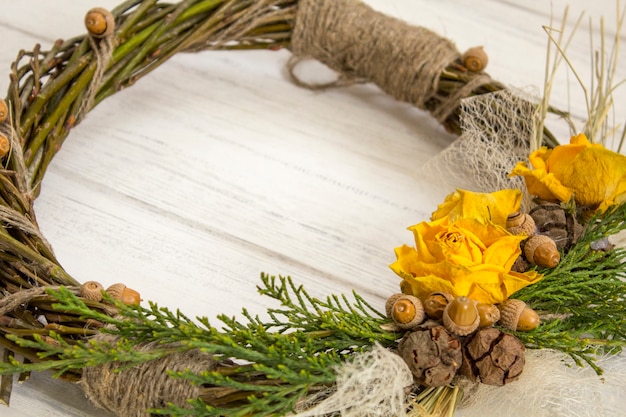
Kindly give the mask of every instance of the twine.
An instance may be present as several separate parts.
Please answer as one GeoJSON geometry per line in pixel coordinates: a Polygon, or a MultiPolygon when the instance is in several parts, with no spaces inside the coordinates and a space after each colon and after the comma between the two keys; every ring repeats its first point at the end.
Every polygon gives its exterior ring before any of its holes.
{"type": "Polygon", "coordinates": [[[112,33],[102,38],[98,39],[88,34],[90,47],[94,51],[96,64],[95,71],[84,97],[81,102],[76,115],[76,123],[80,122],[92,108],[97,93],[103,81],[105,72],[108,67],[111,60],[114,48],[113,40],[115,35],[112,33]]]}
{"type": "Polygon", "coordinates": [[[58,290],[60,286],[42,286],[40,287],[35,287],[21,290],[6,296],[0,299],[0,316],[13,311],[21,305],[27,303],[36,297],[45,294],[47,289],[58,290]]]}
{"type": "MultiPolygon", "coordinates": [[[[215,370],[217,364],[212,355],[196,350],[181,352],[175,352],[161,358],[125,369],[120,370],[120,363],[112,363],[91,367],[84,368],[80,385],[91,402],[97,406],[112,412],[119,417],[149,417],[150,413],[146,410],[163,408],[171,404],[182,408],[189,407],[188,399],[198,398],[200,387],[185,379],[171,377],[168,373],[190,371],[194,373],[215,370]]],[[[176,346],[166,345],[153,342],[136,345],[134,349],[141,351],[147,351],[176,346]]],[[[101,343],[116,344],[118,337],[108,334],[100,333],[91,340],[101,343]]]]}
{"type": "Polygon", "coordinates": [[[54,253],[51,245],[40,231],[36,221],[33,209],[33,191],[30,185],[30,175],[25,164],[23,149],[18,136],[13,126],[12,114],[9,123],[0,124],[0,133],[9,139],[11,156],[10,160],[13,165],[13,170],[0,172],[3,174],[13,172],[12,180],[16,188],[16,198],[20,198],[27,213],[23,213],[9,206],[4,205],[0,205],[0,223],[7,229],[11,227],[38,238],[40,242],[50,253],[54,253]]]}
{"type": "MultiPolygon", "coordinates": [[[[356,82],[371,81],[397,100],[408,102],[422,109],[426,109],[426,103],[437,95],[438,81],[443,70],[461,56],[452,42],[425,28],[412,26],[398,19],[379,13],[357,0],[300,0],[292,35],[291,48],[295,57],[288,62],[288,71],[296,84],[312,89],[319,89],[348,85],[356,82]],[[307,83],[295,75],[295,67],[305,58],[317,59],[339,73],[339,79],[334,82],[322,84],[307,83]]],[[[475,88],[492,80],[488,75],[480,75],[448,97],[436,97],[441,100],[431,112],[441,123],[459,106],[461,99],[468,96],[475,88]]]]}

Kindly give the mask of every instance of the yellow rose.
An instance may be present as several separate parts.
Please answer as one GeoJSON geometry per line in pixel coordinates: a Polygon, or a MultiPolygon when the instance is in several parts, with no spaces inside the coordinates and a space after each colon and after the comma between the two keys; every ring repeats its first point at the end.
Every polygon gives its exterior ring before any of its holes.
{"type": "Polygon", "coordinates": [[[433,292],[447,292],[457,296],[466,296],[482,303],[501,303],[518,290],[541,279],[542,275],[534,271],[519,273],[510,270],[521,251],[519,245],[525,237],[512,235],[500,226],[490,223],[484,224],[477,219],[467,218],[451,223],[447,217],[430,222],[423,222],[409,228],[414,234],[416,247],[403,246],[396,249],[397,261],[390,265],[391,269],[403,279],[402,288],[409,289],[416,296],[423,299],[433,292]]]}
{"type": "Polygon", "coordinates": [[[533,169],[523,162],[518,163],[511,173],[511,176],[519,175],[524,177],[529,192],[545,200],[568,202],[573,197],[578,205],[590,208],[602,212],[612,205],[626,202],[626,156],[611,151],[598,144],[591,144],[583,133],[571,138],[569,145],[558,146],[550,150],[544,147],[532,153],[529,157],[529,161],[533,169]]]}
{"type": "Polygon", "coordinates": [[[519,210],[522,197],[521,191],[512,189],[505,189],[490,193],[480,193],[457,189],[456,191],[448,195],[445,200],[431,216],[431,220],[436,220],[447,217],[451,223],[463,218],[473,218],[484,224],[492,223],[506,228],[506,222],[508,215],[519,210]]]}

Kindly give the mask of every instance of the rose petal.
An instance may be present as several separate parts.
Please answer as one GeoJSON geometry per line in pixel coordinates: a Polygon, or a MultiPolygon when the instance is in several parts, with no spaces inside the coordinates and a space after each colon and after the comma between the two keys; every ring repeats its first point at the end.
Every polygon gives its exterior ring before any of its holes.
{"type": "Polygon", "coordinates": [[[509,271],[521,253],[520,244],[526,237],[521,235],[511,235],[509,236],[503,236],[488,247],[484,254],[484,263],[496,265],[500,265],[507,271],[509,271]]]}
{"type": "Polygon", "coordinates": [[[524,162],[518,163],[510,175],[514,176],[519,175],[524,177],[529,192],[546,200],[559,200],[563,202],[569,202],[572,197],[578,205],[592,208],[598,211],[602,212],[612,205],[626,200],[626,156],[611,151],[598,144],[592,144],[583,133],[571,138],[569,145],[556,146],[552,151],[544,148],[534,152],[528,158],[534,169],[530,169],[524,162]]]}
{"type": "Polygon", "coordinates": [[[539,281],[543,276],[543,275],[531,270],[524,273],[520,273],[513,271],[508,272],[502,279],[503,283],[506,288],[503,301],[508,298],[516,292],[521,289],[527,286],[535,283],[539,281]]]}
{"type": "Polygon", "coordinates": [[[431,216],[431,220],[435,221],[440,219],[447,218],[449,223],[454,223],[459,220],[469,218],[474,219],[482,224],[493,223],[500,225],[504,227],[506,224],[506,218],[513,212],[518,211],[521,203],[522,195],[519,190],[509,189],[500,190],[492,193],[481,193],[458,189],[456,191],[447,196],[445,200],[431,216]]]}
{"type": "Polygon", "coordinates": [[[525,163],[520,162],[513,169],[510,176],[523,176],[529,193],[545,200],[552,201],[558,200],[565,202],[570,200],[573,193],[571,189],[564,186],[555,175],[542,169],[529,169],[525,163]]]}
{"type": "Polygon", "coordinates": [[[626,193],[626,156],[622,155],[600,147],[589,147],[580,152],[574,161],[564,168],[563,175],[563,183],[576,191],[575,198],[578,204],[585,206],[591,206],[600,205],[599,210],[603,211],[610,206],[616,203],[618,199],[626,193]]]}

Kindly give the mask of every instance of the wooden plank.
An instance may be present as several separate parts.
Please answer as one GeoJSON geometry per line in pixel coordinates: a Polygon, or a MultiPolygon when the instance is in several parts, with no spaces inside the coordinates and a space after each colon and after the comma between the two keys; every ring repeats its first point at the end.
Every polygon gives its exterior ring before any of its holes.
{"type": "MultiPolygon", "coordinates": [[[[38,220],[64,266],[81,281],[96,279],[108,284],[121,281],[139,290],[144,298],[195,315],[237,314],[244,305],[253,313],[262,313],[270,303],[255,293],[259,272],[291,275],[317,296],[357,290],[378,307],[397,288],[398,280],[386,266],[393,261],[393,248],[412,239],[405,228],[426,218],[448,190],[431,190],[428,180],[415,178],[414,171],[453,140],[426,114],[389,98],[372,86],[358,86],[319,93],[301,89],[289,83],[284,71],[288,51],[274,52],[213,52],[176,57],[138,84],[101,104],[75,129],[50,168],[37,203],[38,220]]],[[[540,87],[543,83],[546,36],[540,26],[549,22],[550,7],[543,1],[511,2],[488,0],[473,1],[371,0],[367,2],[379,10],[429,28],[454,40],[460,50],[483,44],[490,55],[489,74],[511,85],[540,87]]],[[[58,1],[31,0],[4,4],[0,22],[0,63],[6,68],[19,49],[82,33],[82,12],[95,4],[110,7],[118,1],[58,1]]],[[[88,405],[79,388],[43,374],[15,387],[10,409],[1,409],[1,416],[109,416],[88,405]]],[[[573,77],[559,76],[554,91],[554,102],[582,118],[586,111],[573,77]]],[[[589,70],[588,30],[583,28],[570,49],[574,63],[587,78],[589,70]]],[[[624,88],[615,95],[617,120],[626,120],[624,88]]],[[[593,15],[613,15],[612,1],[594,5],[593,15]]],[[[587,6],[587,1],[570,1],[572,17],[587,6]]],[[[554,0],[555,14],[559,16],[566,2],[554,0]]],[[[626,67],[619,67],[618,78],[626,78],[626,67]]],[[[318,67],[308,67],[308,73],[319,74],[318,67]]],[[[0,79],[0,89],[5,89],[9,80],[0,79]]],[[[569,133],[561,129],[563,141],[569,133]]]]}

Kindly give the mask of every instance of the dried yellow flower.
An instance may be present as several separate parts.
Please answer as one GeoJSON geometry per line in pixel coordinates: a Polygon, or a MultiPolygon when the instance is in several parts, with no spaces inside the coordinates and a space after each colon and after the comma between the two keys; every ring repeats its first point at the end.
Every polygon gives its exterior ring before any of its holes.
{"type": "Polygon", "coordinates": [[[464,218],[473,218],[483,224],[493,223],[499,226],[506,227],[507,216],[519,210],[522,198],[522,194],[519,190],[509,189],[505,189],[490,193],[481,193],[458,189],[456,191],[448,195],[445,200],[431,216],[431,220],[437,220],[447,217],[451,223],[464,218]]]}
{"type": "Polygon", "coordinates": [[[510,270],[520,253],[519,243],[526,237],[512,235],[502,227],[491,223],[485,224],[474,218],[464,218],[452,223],[447,216],[431,222],[423,222],[409,228],[414,234],[416,246],[412,247],[405,245],[395,249],[397,261],[390,265],[391,269],[403,279],[403,288],[408,289],[420,299],[424,299],[434,292],[447,292],[456,296],[466,296],[481,303],[492,304],[501,303],[516,291],[541,279],[542,275],[534,271],[519,273],[510,270]]]}
{"type": "Polygon", "coordinates": [[[591,144],[584,133],[571,138],[569,145],[558,146],[551,150],[544,147],[532,153],[529,158],[532,169],[524,162],[517,163],[510,176],[523,176],[529,192],[545,200],[567,202],[573,198],[578,205],[602,212],[612,205],[626,202],[626,156],[611,151],[598,144],[591,144]]]}

